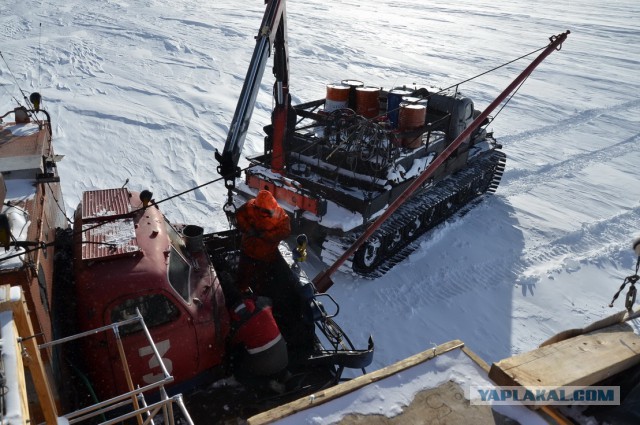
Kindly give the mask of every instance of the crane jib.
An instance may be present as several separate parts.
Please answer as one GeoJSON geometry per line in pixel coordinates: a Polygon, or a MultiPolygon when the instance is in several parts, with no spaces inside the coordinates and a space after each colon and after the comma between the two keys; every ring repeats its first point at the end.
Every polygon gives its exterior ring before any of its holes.
{"type": "Polygon", "coordinates": [[[246,136],[268,58],[271,53],[271,47],[276,39],[280,27],[285,25],[285,0],[269,0],[256,40],[256,45],[231,124],[229,132],[222,153],[216,152],[215,156],[220,164],[218,171],[229,184],[233,185],[233,179],[240,174],[237,167],[246,136]]]}

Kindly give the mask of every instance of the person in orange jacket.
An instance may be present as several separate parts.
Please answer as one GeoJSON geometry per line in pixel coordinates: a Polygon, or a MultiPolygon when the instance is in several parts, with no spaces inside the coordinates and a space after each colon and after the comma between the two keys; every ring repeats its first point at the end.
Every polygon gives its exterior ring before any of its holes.
{"type": "Polygon", "coordinates": [[[270,192],[262,189],[255,198],[248,201],[236,211],[237,228],[242,232],[241,245],[241,253],[239,265],[238,286],[241,291],[245,291],[250,287],[255,291],[259,292],[260,286],[265,279],[270,264],[277,259],[279,243],[291,234],[290,219],[286,212],[277,202],[270,192]]]}

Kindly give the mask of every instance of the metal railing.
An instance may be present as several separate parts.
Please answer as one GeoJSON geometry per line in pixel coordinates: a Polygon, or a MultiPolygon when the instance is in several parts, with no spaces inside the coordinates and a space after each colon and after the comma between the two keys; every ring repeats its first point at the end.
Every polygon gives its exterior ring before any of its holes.
{"type": "Polygon", "coordinates": [[[109,399],[64,415],[70,424],[76,424],[114,411],[118,409],[126,409],[128,405],[131,410],[124,413],[115,413],[119,415],[100,423],[104,425],[114,424],[129,419],[136,418],[138,425],[154,424],[154,418],[162,414],[162,424],[174,425],[174,404],[177,406],[187,424],[193,425],[193,422],[187,410],[181,395],[168,396],[164,386],[173,382],[174,378],[168,372],[139,310],[136,307],[136,315],[128,319],[102,327],[39,345],[40,350],[102,332],[114,331],[115,338],[129,391],[109,399]],[[134,388],[121,339],[119,328],[134,323],[139,323],[151,348],[159,363],[162,373],[162,378],[156,382],[140,387],[134,388]],[[159,391],[160,401],[150,404],[146,404],[144,393],[159,391]]]}

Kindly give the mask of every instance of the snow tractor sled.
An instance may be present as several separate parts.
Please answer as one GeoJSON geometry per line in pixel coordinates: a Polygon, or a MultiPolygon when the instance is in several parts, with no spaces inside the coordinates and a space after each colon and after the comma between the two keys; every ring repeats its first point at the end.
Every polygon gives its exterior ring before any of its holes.
{"type": "MultiPolygon", "coordinates": [[[[309,236],[311,246],[316,248],[325,263],[329,265],[351,246],[375,218],[381,215],[427,167],[479,114],[472,100],[453,90],[442,92],[432,88],[402,87],[386,91],[354,81],[345,81],[339,85],[328,85],[326,98],[291,107],[296,116],[295,129],[285,142],[283,176],[271,170],[273,153],[250,158],[252,166],[246,170],[246,187],[256,189],[268,187],[297,208],[292,211],[300,230],[309,236]]],[[[497,190],[507,158],[493,137],[483,127],[472,133],[438,169],[355,253],[351,260],[351,269],[359,275],[374,278],[383,274],[409,254],[411,242],[451,216],[482,194],[497,190]]],[[[274,131],[269,127],[265,144],[271,147],[274,131]]]]}

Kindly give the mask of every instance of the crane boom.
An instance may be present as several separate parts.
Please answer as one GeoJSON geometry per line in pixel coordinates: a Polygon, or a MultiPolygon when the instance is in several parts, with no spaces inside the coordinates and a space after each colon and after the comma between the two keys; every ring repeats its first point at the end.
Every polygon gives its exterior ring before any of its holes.
{"type": "Polygon", "coordinates": [[[286,23],[285,0],[266,0],[267,6],[256,40],[256,44],[251,61],[236,108],[222,153],[216,151],[215,156],[219,163],[218,172],[225,180],[226,188],[233,188],[235,184],[235,178],[240,176],[238,164],[265,69],[273,45],[274,51],[274,74],[276,78],[274,85],[274,97],[276,101],[276,110],[274,114],[278,113],[278,108],[285,109],[285,117],[288,103],[288,60],[286,40],[286,23]]]}

